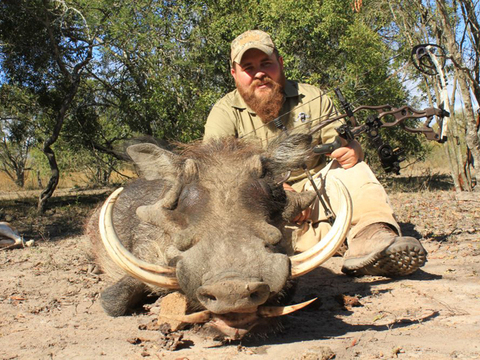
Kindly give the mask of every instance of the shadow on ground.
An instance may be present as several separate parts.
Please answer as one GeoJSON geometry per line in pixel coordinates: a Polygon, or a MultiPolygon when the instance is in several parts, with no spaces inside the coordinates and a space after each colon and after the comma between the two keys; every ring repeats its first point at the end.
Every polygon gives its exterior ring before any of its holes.
{"type": "MultiPolygon", "coordinates": [[[[378,332],[388,331],[394,328],[400,328],[413,325],[416,321],[406,322],[400,322],[386,325],[364,324],[354,325],[346,323],[341,319],[353,314],[352,308],[346,306],[339,300],[342,296],[349,295],[362,299],[372,296],[379,297],[391,290],[371,290],[378,285],[394,284],[403,278],[393,279],[381,278],[375,281],[366,283],[356,278],[335,273],[325,268],[320,268],[304,276],[300,281],[304,284],[317,284],[299,289],[300,299],[295,300],[301,301],[316,297],[319,299],[306,308],[283,318],[280,330],[273,334],[267,335],[267,338],[251,337],[241,341],[241,346],[252,347],[279,344],[292,343],[303,341],[326,339],[334,337],[341,337],[347,334],[372,330],[378,332]]],[[[409,280],[421,282],[439,279],[441,276],[421,271],[409,276],[409,280]]],[[[418,323],[430,321],[439,315],[435,312],[429,316],[417,321],[418,323]]]]}
{"type": "Polygon", "coordinates": [[[451,176],[446,174],[427,174],[429,175],[417,176],[405,176],[383,175],[378,177],[383,186],[387,189],[387,192],[395,191],[408,192],[415,192],[429,190],[429,191],[442,190],[451,190],[454,186],[451,176]]]}
{"type": "Polygon", "coordinates": [[[36,241],[57,241],[67,237],[82,234],[86,222],[93,210],[106,199],[108,191],[103,191],[97,194],[84,194],[72,192],[71,194],[53,197],[49,200],[47,209],[44,214],[37,214],[37,198],[26,198],[0,201],[0,221],[7,221],[27,240],[32,239],[36,241]]]}

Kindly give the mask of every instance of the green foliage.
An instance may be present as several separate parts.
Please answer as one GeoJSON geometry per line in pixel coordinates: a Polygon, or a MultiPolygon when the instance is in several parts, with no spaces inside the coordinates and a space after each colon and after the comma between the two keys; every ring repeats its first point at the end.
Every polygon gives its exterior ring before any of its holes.
{"type": "MultiPolygon", "coordinates": [[[[124,140],[144,134],[162,139],[188,142],[202,137],[204,123],[213,104],[234,86],[229,71],[230,42],[241,32],[256,28],[265,30],[271,34],[283,57],[288,77],[320,86],[328,91],[340,86],[347,99],[355,105],[389,103],[398,107],[409,100],[400,79],[392,74],[396,50],[382,39],[380,30],[391,20],[377,2],[365,0],[362,13],[353,13],[350,2],[340,0],[286,0],[281,2],[270,0],[250,0],[238,1],[216,0],[191,1],[125,0],[71,0],[50,2],[6,0],[1,5],[0,30],[2,81],[20,86],[34,94],[42,115],[33,119],[37,128],[36,141],[42,141],[52,131],[69,83],[52,55],[56,52],[52,38],[56,39],[66,67],[71,69],[86,56],[85,40],[95,37],[94,57],[80,77],[78,91],[66,115],[57,150],[66,154],[59,157],[60,168],[73,164],[80,168],[89,163],[110,168],[115,164],[113,158],[100,158],[98,151],[113,154],[124,140]],[[54,37],[48,36],[45,22],[50,18],[54,37]]],[[[422,146],[416,138],[399,130],[387,132],[386,136],[408,147],[410,152],[421,152],[422,146]]],[[[29,100],[17,101],[26,104],[29,100]]]]}
{"type": "Polygon", "coordinates": [[[196,20],[202,7],[188,1],[170,3],[146,1],[128,2],[117,2],[109,15],[102,39],[101,59],[95,72],[96,77],[100,80],[101,87],[97,94],[100,101],[118,109],[124,123],[128,124],[131,131],[171,140],[189,141],[201,136],[204,119],[212,97],[208,85],[208,75],[196,62],[202,40],[196,37],[196,20]]]}
{"type": "Polygon", "coordinates": [[[42,116],[38,112],[39,108],[35,96],[21,87],[11,86],[7,84],[3,84],[0,89],[0,170],[9,176],[18,186],[23,187],[25,182],[25,171],[27,170],[29,153],[31,149],[36,144],[36,131],[34,118],[42,116]]]}

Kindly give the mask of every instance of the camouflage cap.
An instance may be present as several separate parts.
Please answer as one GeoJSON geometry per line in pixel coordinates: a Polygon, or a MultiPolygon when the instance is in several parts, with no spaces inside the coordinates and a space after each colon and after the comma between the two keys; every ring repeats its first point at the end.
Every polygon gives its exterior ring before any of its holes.
{"type": "Polygon", "coordinates": [[[258,49],[265,53],[269,56],[274,52],[275,46],[270,36],[266,32],[259,30],[250,30],[243,33],[233,40],[231,44],[231,60],[233,65],[233,62],[240,63],[243,56],[246,51],[253,48],[258,49]]]}

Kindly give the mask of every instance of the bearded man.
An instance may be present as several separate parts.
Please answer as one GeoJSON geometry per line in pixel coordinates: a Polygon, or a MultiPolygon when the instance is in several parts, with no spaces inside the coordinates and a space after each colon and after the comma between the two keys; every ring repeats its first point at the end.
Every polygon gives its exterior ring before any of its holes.
{"type": "MultiPolygon", "coordinates": [[[[330,98],[315,86],[286,80],[283,69],[283,60],[268,34],[259,30],[250,30],[238,36],[231,44],[231,74],[235,81],[236,89],[226,95],[215,104],[208,117],[205,127],[204,141],[225,136],[234,136],[253,140],[265,147],[285,130],[308,132],[313,126],[338,114],[330,98]]],[[[347,238],[348,249],[344,256],[343,272],[350,275],[380,275],[390,277],[409,275],[425,264],[426,252],[418,239],[402,236],[400,229],[385,191],[363,159],[363,154],[360,144],[354,140],[329,154],[333,161],[327,166],[325,156],[318,156],[307,164],[309,171],[317,176],[323,176],[327,185],[327,195],[334,209],[336,200],[328,191],[328,176],[335,176],[343,182],[351,194],[353,207],[352,223],[347,238]]],[[[330,227],[327,217],[318,201],[292,221],[294,243],[296,251],[304,251],[320,240],[330,227]]],[[[332,143],[338,134],[335,129],[343,123],[339,120],[313,134],[314,145],[332,143]]],[[[308,185],[305,173],[300,172],[292,174],[283,188],[289,191],[304,191],[308,185]]]]}

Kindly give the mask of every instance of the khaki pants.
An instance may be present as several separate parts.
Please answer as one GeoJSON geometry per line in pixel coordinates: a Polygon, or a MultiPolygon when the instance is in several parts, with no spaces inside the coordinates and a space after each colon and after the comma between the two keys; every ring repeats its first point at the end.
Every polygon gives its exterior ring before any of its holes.
{"type": "MultiPolygon", "coordinates": [[[[351,227],[347,236],[347,242],[367,226],[376,223],[388,223],[400,233],[400,228],[394,217],[394,213],[385,190],[366,163],[360,162],[350,169],[344,169],[334,160],[314,176],[315,181],[317,186],[324,196],[334,213],[337,206],[338,200],[334,191],[329,191],[331,187],[329,179],[334,176],[343,182],[351,195],[353,208],[353,214],[351,227]]],[[[330,226],[325,215],[323,207],[317,198],[312,205],[312,212],[311,219],[299,226],[295,225],[291,227],[295,251],[304,251],[316,244],[329,231],[330,226]]],[[[314,190],[307,178],[291,186],[297,191],[314,190]]]]}

